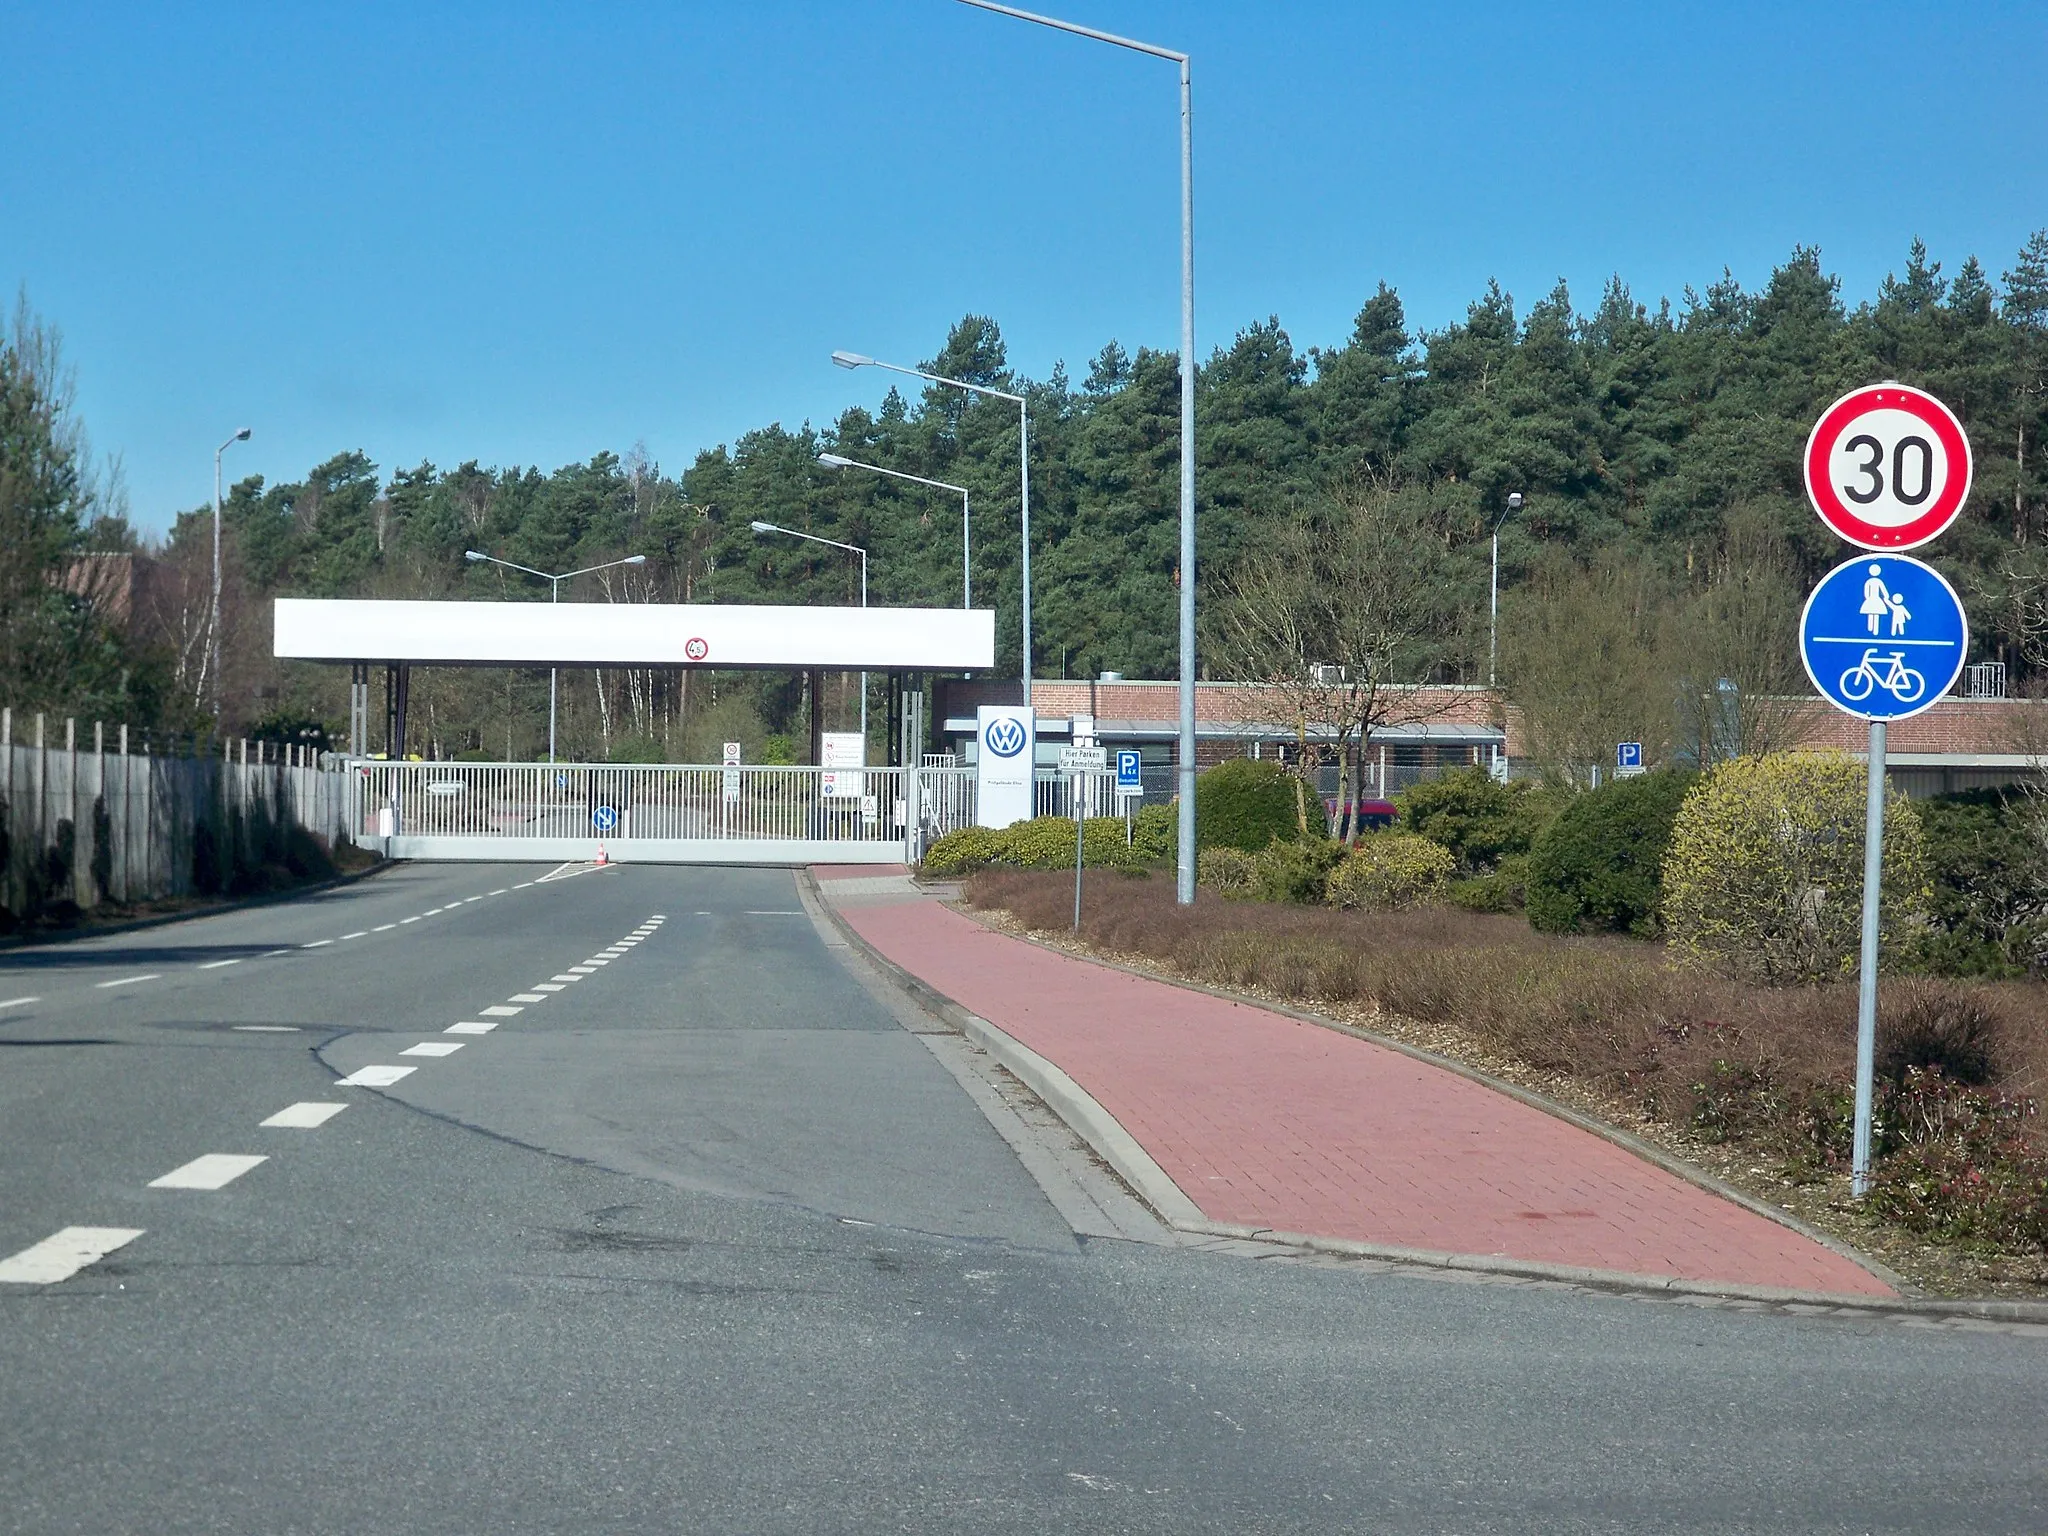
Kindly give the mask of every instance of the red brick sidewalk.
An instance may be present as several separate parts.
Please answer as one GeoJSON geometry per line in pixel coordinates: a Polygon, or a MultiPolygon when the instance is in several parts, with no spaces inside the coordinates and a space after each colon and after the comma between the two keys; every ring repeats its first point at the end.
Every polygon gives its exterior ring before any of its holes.
{"type": "Polygon", "coordinates": [[[932,900],[837,903],[847,923],[890,960],[1059,1066],[1118,1120],[1211,1221],[1397,1246],[1680,1278],[1842,1293],[1894,1294],[1881,1280],[1820,1244],[1671,1175],[1600,1138],[1464,1078],[1371,1043],[1246,1005],[1134,976],[994,933],[932,900]]]}

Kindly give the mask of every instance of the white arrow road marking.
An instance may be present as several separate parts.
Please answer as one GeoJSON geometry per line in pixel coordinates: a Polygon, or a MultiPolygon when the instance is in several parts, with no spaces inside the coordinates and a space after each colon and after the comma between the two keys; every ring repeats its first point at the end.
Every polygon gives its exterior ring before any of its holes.
{"type": "Polygon", "coordinates": [[[373,1065],[367,1066],[348,1076],[338,1080],[338,1085],[348,1086],[389,1087],[418,1069],[410,1066],[373,1065]]]}
{"type": "Polygon", "coordinates": [[[0,1282],[22,1284],[55,1284],[144,1234],[142,1229],[70,1226],[0,1262],[0,1282]]]}
{"type": "Polygon", "coordinates": [[[265,1155],[205,1154],[150,1182],[150,1188],[218,1190],[267,1160],[265,1155]]]}
{"type": "Polygon", "coordinates": [[[260,1122],[260,1126],[270,1128],[292,1128],[307,1129],[316,1128],[343,1111],[348,1106],[337,1102],[303,1101],[291,1105],[260,1122]]]}

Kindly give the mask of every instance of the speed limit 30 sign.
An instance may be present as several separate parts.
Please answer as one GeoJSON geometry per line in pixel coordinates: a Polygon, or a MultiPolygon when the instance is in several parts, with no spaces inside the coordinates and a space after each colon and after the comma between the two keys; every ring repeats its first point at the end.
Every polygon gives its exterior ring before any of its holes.
{"type": "Polygon", "coordinates": [[[1960,513],[1972,483],[1972,460],[1968,442],[1955,415],[1936,398],[1909,386],[1889,383],[1852,391],[1826,410],[1810,434],[1804,461],[1806,485],[1811,502],[1823,520],[1844,539],[1867,549],[1896,551],[1914,548],[1936,538],[1960,513]]]}

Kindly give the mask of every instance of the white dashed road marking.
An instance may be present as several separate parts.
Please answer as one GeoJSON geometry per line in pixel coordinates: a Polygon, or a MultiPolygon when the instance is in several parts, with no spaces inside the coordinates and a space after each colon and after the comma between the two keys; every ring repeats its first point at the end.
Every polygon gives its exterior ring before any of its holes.
{"type": "Polygon", "coordinates": [[[551,994],[565,990],[565,985],[550,982],[533,984],[532,991],[541,994],[551,994]]]}
{"type": "Polygon", "coordinates": [[[340,1086],[388,1087],[417,1071],[413,1066],[373,1065],[364,1067],[352,1074],[338,1080],[340,1086]]]}
{"type": "Polygon", "coordinates": [[[410,916],[400,920],[402,924],[410,924],[421,920],[419,916],[410,916]]]}
{"type": "Polygon", "coordinates": [[[340,1102],[302,1101],[291,1105],[260,1122],[261,1127],[310,1129],[319,1127],[348,1107],[340,1102]]]}
{"type": "Polygon", "coordinates": [[[0,1009],[29,1005],[40,1001],[40,996],[24,996],[0,1001],[0,1009]]]}
{"type": "Polygon", "coordinates": [[[582,979],[580,975],[571,973],[559,973],[549,979],[555,983],[572,983],[582,979]]]}
{"type": "Polygon", "coordinates": [[[305,943],[300,946],[303,949],[308,949],[328,946],[335,942],[332,938],[323,939],[305,943]]]}
{"type": "Polygon", "coordinates": [[[230,1026],[234,1030],[240,1032],[298,1032],[299,1027],[271,1024],[259,1024],[255,1025],[242,1025],[230,1026]]]}
{"type": "Polygon", "coordinates": [[[404,1056],[433,1057],[446,1057],[463,1048],[462,1042],[452,1042],[435,1041],[418,1043],[400,1052],[404,1056]]]}
{"type": "Polygon", "coordinates": [[[387,923],[373,928],[372,932],[381,932],[388,931],[398,926],[396,923],[387,923]]]}
{"type": "Polygon", "coordinates": [[[579,979],[585,975],[595,974],[595,968],[588,965],[570,967],[570,974],[574,975],[579,979]]]}
{"type": "Polygon", "coordinates": [[[96,984],[97,989],[111,989],[162,978],[160,973],[149,973],[145,974],[110,980],[96,984]]]}
{"type": "Polygon", "coordinates": [[[750,910],[746,911],[744,915],[769,916],[801,916],[806,915],[800,910],[784,910],[780,909],[764,910],[750,910]]]}
{"type": "Polygon", "coordinates": [[[480,1021],[463,1021],[450,1026],[444,1033],[452,1034],[479,1035],[487,1034],[497,1027],[496,1022],[480,1021]]]}
{"type": "Polygon", "coordinates": [[[218,1190],[267,1160],[265,1155],[205,1154],[150,1182],[148,1187],[159,1188],[203,1190],[218,1190]]]}
{"type": "Polygon", "coordinates": [[[342,935],[342,941],[347,941],[366,936],[368,930],[362,930],[342,935]]]}
{"type": "Polygon", "coordinates": [[[491,891],[488,895],[495,896],[508,893],[506,888],[501,888],[496,890],[491,891]]]}
{"type": "Polygon", "coordinates": [[[530,1004],[547,1000],[544,994],[532,992],[523,992],[511,995],[508,1001],[524,1004],[530,1004]]]}
{"type": "Polygon", "coordinates": [[[521,1006],[493,1005],[480,1010],[485,1016],[501,1018],[515,1016],[524,1010],[521,1006]]]}
{"type": "Polygon", "coordinates": [[[0,1283],[33,1284],[55,1284],[144,1234],[142,1229],[71,1226],[0,1262],[0,1283]]]}
{"type": "Polygon", "coordinates": [[[203,969],[213,969],[226,967],[241,963],[241,959],[238,957],[202,963],[196,968],[203,969]]]}

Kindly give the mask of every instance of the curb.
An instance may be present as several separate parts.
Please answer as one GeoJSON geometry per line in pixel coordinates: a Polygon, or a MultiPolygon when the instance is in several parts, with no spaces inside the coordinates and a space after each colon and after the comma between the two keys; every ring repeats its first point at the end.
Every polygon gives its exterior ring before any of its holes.
{"type": "MultiPolygon", "coordinates": [[[[1410,1248],[1209,1221],[1124,1127],[1062,1070],[978,1015],[974,1015],[880,952],[847,923],[806,867],[799,878],[839,935],[922,1008],[980,1045],[1042,1098],[1172,1230],[1192,1236],[1265,1242],[1314,1252],[1425,1268],[1576,1285],[1613,1293],[1663,1295],[1827,1309],[1867,1316],[1961,1317],[1994,1322],[2048,1324],[2048,1302],[1967,1299],[1892,1298],[1707,1281],[1410,1248]]],[[[1502,1092],[1591,1131],[1633,1153],[1637,1139],[1468,1067],[1366,1031],[1195,984],[1189,989],[1276,1012],[1392,1048],[1502,1092]]],[[[1820,1243],[1893,1284],[1883,1267],[1737,1191],[1726,1190],[1725,1197],[1820,1243]]],[[[1645,1159],[1719,1196],[1725,1193],[1721,1182],[1662,1153],[1645,1159]]],[[[1155,981],[1163,979],[1112,962],[1087,961],[1155,981]]]]}
{"type": "Polygon", "coordinates": [[[1461,1077],[1583,1130],[1682,1180],[1783,1227],[1857,1265],[1904,1296],[1913,1297],[1915,1288],[1885,1265],[1784,1210],[1752,1196],[1634,1134],[1468,1064],[1357,1025],[1205,983],[1166,976],[1091,955],[1078,955],[1032,936],[1011,933],[985,921],[979,913],[950,902],[958,913],[988,930],[1060,954],[1137,977],[1262,1010],[1374,1044],[1461,1077]]]}
{"type": "Polygon", "coordinates": [[[262,906],[282,904],[343,887],[384,872],[404,861],[380,857],[377,863],[365,869],[332,877],[315,883],[194,908],[102,925],[85,926],[28,937],[12,936],[0,938],[0,952],[39,949],[106,936],[118,935],[262,906]]]}

